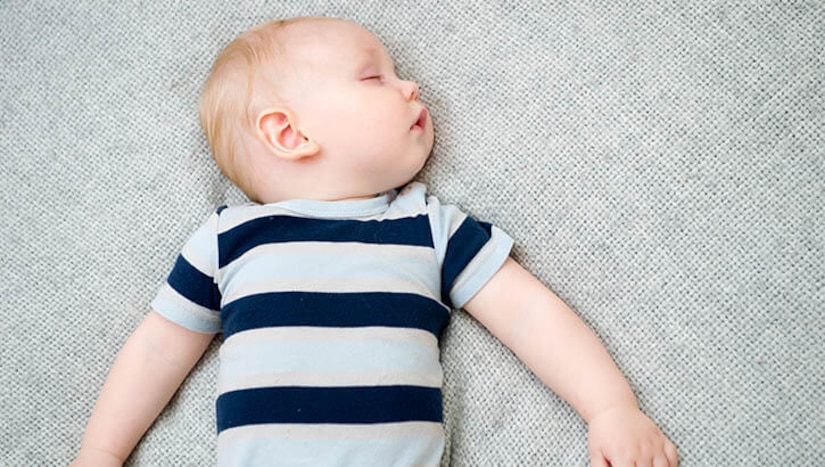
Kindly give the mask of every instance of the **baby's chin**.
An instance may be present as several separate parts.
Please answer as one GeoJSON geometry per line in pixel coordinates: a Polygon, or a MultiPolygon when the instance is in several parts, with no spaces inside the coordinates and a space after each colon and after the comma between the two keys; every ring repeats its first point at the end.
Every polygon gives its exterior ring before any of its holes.
{"type": "Polygon", "coordinates": [[[388,181],[387,183],[377,184],[362,192],[360,197],[364,198],[375,197],[392,191],[401,189],[413,181],[417,172],[411,176],[396,179],[393,181],[388,181]]]}

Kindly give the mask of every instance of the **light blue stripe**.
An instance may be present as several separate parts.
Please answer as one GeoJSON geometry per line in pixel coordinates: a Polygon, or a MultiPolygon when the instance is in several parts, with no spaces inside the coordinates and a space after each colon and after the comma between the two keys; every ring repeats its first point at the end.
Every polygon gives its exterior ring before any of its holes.
{"type": "Polygon", "coordinates": [[[232,283],[247,284],[305,277],[315,280],[376,280],[379,287],[382,281],[398,279],[418,284],[423,288],[422,293],[433,297],[440,297],[439,269],[431,248],[402,246],[329,243],[296,244],[286,243],[258,248],[250,252],[244,259],[223,268],[221,281],[224,288],[224,296],[234,296],[231,289],[232,283]]]}
{"type": "Polygon", "coordinates": [[[152,309],[165,318],[183,327],[196,332],[214,334],[221,331],[221,324],[220,317],[218,313],[196,304],[190,301],[176,292],[168,284],[164,284],[151,304],[152,309]]]}
{"type": "Polygon", "coordinates": [[[221,363],[219,376],[222,381],[233,381],[243,378],[280,372],[297,372],[340,373],[341,371],[360,372],[395,372],[406,371],[440,375],[441,371],[438,358],[438,347],[421,342],[373,341],[293,342],[259,342],[222,348],[220,354],[221,363]]]}
{"type": "Polygon", "coordinates": [[[440,463],[444,442],[441,436],[413,436],[394,438],[382,438],[379,431],[375,437],[365,439],[346,439],[345,432],[346,427],[342,427],[342,439],[332,439],[261,438],[254,435],[260,426],[248,426],[225,431],[219,436],[219,446],[218,467],[226,467],[264,465],[277,465],[276,459],[288,459],[293,462],[304,461],[301,465],[382,466],[436,466],[440,463]],[[223,437],[232,437],[232,443],[223,443],[223,437]],[[234,432],[236,430],[243,430],[242,436],[234,432]]]}
{"type": "Polygon", "coordinates": [[[193,233],[182,249],[181,255],[194,267],[207,276],[214,277],[217,264],[217,239],[216,234],[217,214],[213,213],[209,220],[193,233]]]}

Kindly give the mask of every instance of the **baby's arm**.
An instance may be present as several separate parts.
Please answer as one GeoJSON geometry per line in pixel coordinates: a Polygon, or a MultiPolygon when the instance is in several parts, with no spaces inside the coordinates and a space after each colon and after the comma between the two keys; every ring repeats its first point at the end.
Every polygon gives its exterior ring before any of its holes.
{"type": "Polygon", "coordinates": [[[84,434],[79,454],[72,466],[120,466],[170,399],[195,364],[203,354],[214,335],[194,332],[175,324],[152,311],[124,344],[105,382],[84,434]]]}
{"type": "Polygon", "coordinates": [[[591,463],[595,466],[607,466],[608,461],[614,466],[635,465],[677,465],[677,456],[675,448],[654,423],[640,411],[634,394],[606,350],[595,335],[562,300],[509,257],[502,267],[484,287],[463,307],[506,345],[546,384],[574,407],[589,425],[591,463]]]}

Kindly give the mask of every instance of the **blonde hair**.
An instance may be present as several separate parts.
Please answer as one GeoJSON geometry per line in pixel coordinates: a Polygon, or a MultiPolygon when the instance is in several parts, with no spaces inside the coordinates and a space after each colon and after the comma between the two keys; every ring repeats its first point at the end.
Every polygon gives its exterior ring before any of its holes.
{"type": "Polygon", "coordinates": [[[263,87],[268,93],[276,93],[276,84],[272,79],[272,69],[281,51],[278,32],[286,26],[307,18],[294,18],[267,22],[243,33],[231,42],[219,53],[203,86],[198,105],[198,112],[203,129],[213,153],[216,162],[222,173],[254,201],[254,194],[251,189],[250,170],[244,170],[243,158],[248,150],[247,142],[254,129],[254,116],[251,111],[254,96],[260,95],[263,87]]]}

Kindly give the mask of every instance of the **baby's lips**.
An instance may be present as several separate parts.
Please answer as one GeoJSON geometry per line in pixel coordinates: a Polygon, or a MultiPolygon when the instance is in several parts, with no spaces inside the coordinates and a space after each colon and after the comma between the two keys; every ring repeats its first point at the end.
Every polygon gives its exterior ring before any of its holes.
{"type": "Polygon", "coordinates": [[[419,113],[418,118],[411,128],[412,129],[418,128],[422,129],[426,126],[427,120],[430,117],[426,108],[422,107],[419,113]]]}

